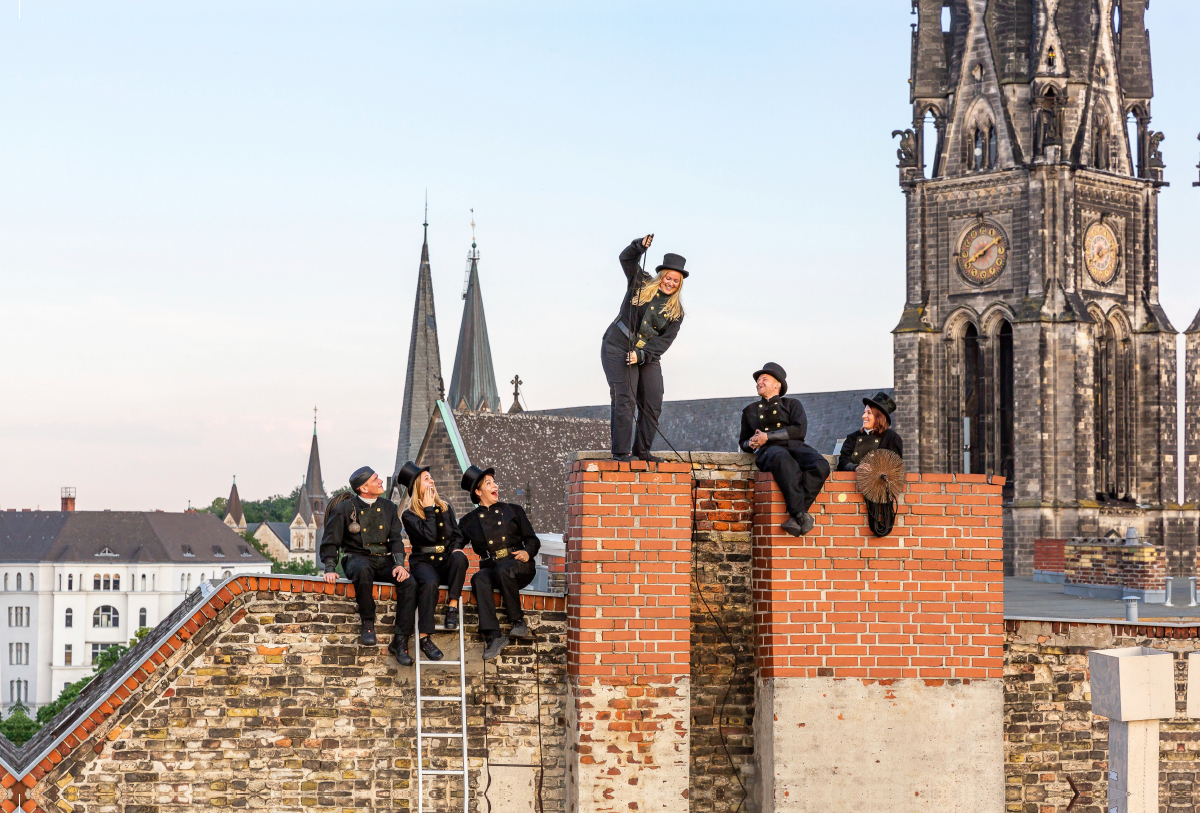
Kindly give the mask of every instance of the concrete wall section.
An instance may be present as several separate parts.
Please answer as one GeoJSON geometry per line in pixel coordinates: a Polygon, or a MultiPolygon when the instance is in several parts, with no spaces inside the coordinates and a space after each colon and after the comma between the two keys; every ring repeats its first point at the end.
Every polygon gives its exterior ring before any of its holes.
{"type": "Polygon", "coordinates": [[[779,678],[760,681],[757,697],[760,757],[774,764],[757,800],[762,813],[873,812],[961,811],[965,813],[999,812],[1003,806],[1003,687],[999,680],[967,681],[902,680],[873,682],[827,678],[779,678]]]}

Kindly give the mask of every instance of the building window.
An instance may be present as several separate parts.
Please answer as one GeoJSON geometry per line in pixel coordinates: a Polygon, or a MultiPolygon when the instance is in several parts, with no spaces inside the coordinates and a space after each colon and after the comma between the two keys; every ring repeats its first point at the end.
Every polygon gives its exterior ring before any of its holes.
{"type": "Polygon", "coordinates": [[[185,557],[194,557],[195,555],[190,545],[182,545],[182,552],[185,557]]]}
{"type": "Polygon", "coordinates": [[[3,577],[3,588],[6,593],[9,589],[9,574],[5,573],[3,577]]]}
{"type": "Polygon", "coordinates": [[[180,580],[180,591],[186,591],[186,575],[181,573],[180,580]]]}
{"type": "Polygon", "coordinates": [[[147,583],[146,574],[141,574],[140,581],[141,591],[144,592],[147,590],[147,583]]]}
{"type": "Polygon", "coordinates": [[[101,576],[97,573],[93,578],[93,590],[98,591],[101,589],[101,576]]]}
{"type": "Polygon", "coordinates": [[[103,585],[102,589],[105,591],[111,590],[111,576],[108,574],[104,574],[103,579],[103,585]]]}
{"type": "Polygon", "coordinates": [[[248,546],[244,545],[239,545],[238,547],[239,555],[242,557],[247,558],[252,557],[248,546]]]}
{"type": "Polygon", "coordinates": [[[71,666],[73,659],[73,649],[71,644],[66,644],[64,647],[64,666],[71,666]]]}
{"type": "Polygon", "coordinates": [[[73,628],[73,611],[70,607],[65,610],[65,628],[73,628]]]}
{"type": "Polygon", "coordinates": [[[29,665],[29,643],[9,643],[9,661],[10,665],[29,665]]]}
{"type": "Polygon", "coordinates": [[[58,574],[58,591],[62,592],[62,574],[58,574]]]}
{"type": "Polygon", "coordinates": [[[1119,337],[1111,321],[1102,321],[1096,326],[1093,363],[1094,449],[1094,472],[1097,500],[1127,500],[1131,498],[1130,443],[1128,383],[1131,377],[1129,340],[1119,337]]]}
{"type": "Polygon", "coordinates": [[[225,558],[225,555],[221,546],[217,545],[213,545],[212,549],[214,557],[221,558],[225,558]]]}
{"type": "Polygon", "coordinates": [[[156,574],[151,574],[151,591],[156,591],[156,574]]]}
{"type": "Polygon", "coordinates": [[[139,611],[139,628],[146,627],[147,625],[147,609],[142,607],[139,611]]]}
{"type": "Polygon", "coordinates": [[[26,627],[30,626],[30,614],[31,608],[27,607],[8,607],[8,627],[26,627]]]}
{"type": "Polygon", "coordinates": [[[231,571],[227,570],[223,572],[223,576],[222,577],[223,579],[227,579],[231,577],[231,571]]]}
{"type": "Polygon", "coordinates": [[[17,704],[24,704],[28,702],[28,680],[10,680],[10,703],[17,704]]]}
{"type": "Polygon", "coordinates": [[[67,580],[67,591],[73,591],[73,574],[69,574],[67,580]]]}
{"type": "Polygon", "coordinates": [[[29,584],[28,591],[33,592],[35,588],[34,574],[30,572],[29,577],[28,585],[29,584]]]}
{"type": "Polygon", "coordinates": [[[22,574],[17,572],[15,580],[15,587],[16,591],[22,591],[22,574]]]}
{"type": "Polygon", "coordinates": [[[93,628],[110,628],[119,626],[119,613],[117,609],[107,604],[96,609],[93,614],[93,628]]]}
{"type": "Polygon", "coordinates": [[[1015,470],[1014,431],[1015,403],[1014,352],[1012,325],[1004,319],[997,330],[997,363],[996,379],[997,383],[998,471],[1006,479],[1004,489],[1006,501],[1012,499],[1015,470]]]}
{"type": "Polygon", "coordinates": [[[116,591],[120,591],[120,578],[119,574],[114,574],[112,582],[112,590],[116,591]]]}
{"type": "Polygon", "coordinates": [[[107,644],[91,643],[91,663],[95,664],[101,654],[117,644],[107,644]]]}

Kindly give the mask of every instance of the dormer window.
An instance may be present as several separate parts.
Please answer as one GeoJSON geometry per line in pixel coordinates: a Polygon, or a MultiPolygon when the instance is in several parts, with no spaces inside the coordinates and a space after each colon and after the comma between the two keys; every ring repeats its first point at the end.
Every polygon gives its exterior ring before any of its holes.
{"type": "Polygon", "coordinates": [[[183,556],[188,557],[194,557],[195,555],[190,545],[182,545],[183,556]]]}
{"type": "Polygon", "coordinates": [[[117,557],[118,555],[116,552],[112,551],[110,547],[106,546],[94,555],[96,556],[117,557]]]}
{"type": "Polygon", "coordinates": [[[212,550],[214,557],[221,558],[225,558],[225,555],[222,549],[219,545],[213,545],[212,550]]]}
{"type": "Polygon", "coordinates": [[[239,545],[238,548],[240,556],[247,558],[251,557],[251,553],[248,547],[244,545],[239,545]]]}

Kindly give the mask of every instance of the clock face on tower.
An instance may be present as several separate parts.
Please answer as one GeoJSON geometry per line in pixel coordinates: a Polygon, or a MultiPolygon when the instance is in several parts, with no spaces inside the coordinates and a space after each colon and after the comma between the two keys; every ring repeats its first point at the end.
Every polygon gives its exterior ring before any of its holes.
{"type": "Polygon", "coordinates": [[[1100,221],[1098,221],[1089,226],[1085,234],[1084,247],[1084,257],[1085,267],[1090,276],[1098,283],[1104,285],[1112,282],[1116,276],[1119,268],[1119,248],[1116,236],[1111,227],[1100,221]]]}
{"type": "Polygon", "coordinates": [[[969,283],[979,286],[987,285],[997,279],[1007,266],[1010,249],[1008,238],[1001,226],[991,221],[982,220],[967,231],[963,236],[957,250],[956,262],[960,275],[969,283]]]}

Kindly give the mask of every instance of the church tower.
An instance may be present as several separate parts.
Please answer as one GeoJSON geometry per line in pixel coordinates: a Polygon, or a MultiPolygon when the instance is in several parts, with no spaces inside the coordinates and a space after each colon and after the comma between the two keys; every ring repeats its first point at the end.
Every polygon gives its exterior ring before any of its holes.
{"type": "Polygon", "coordinates": [[[480,256],[474,236],[467,259],[466,280],[463,296],[465,301],[448,399],[448,404],[454,409],[466,409],[470,411],[502,412],[494,371],[479,279],[478,262],[480,256]]]}
{"type": "Polygon", "coordinates": [[[897,427],[910,436],[905,457],[912,471],[992,474],[1005,476],[1005,573],[1030,576],[1034,539],[1100,535],[1134,527],[1142,538],[1167,547],[1172,574],[1195,552],[1195,533],[1187,543],[1178,532],[1175,332],[1158,302],[1157,202],[1163,182],[1162,135],[1150,129],[1153,88],[1148,34],[1143,19],[1148,0],[916,0],[911,76],[912,128],[899,132],[900,184],[907,200],[906,306],[894,334],[897,427]]]}
{"type": "Polygon", "coordinates": [[[403,397],[401,423],[394,471],[399,471],[400,467],[417,453],[423,440],[442,387],[440,357],[428,245],[428,221],[426,208],[425,237],[421,253],[403,397]]]}

